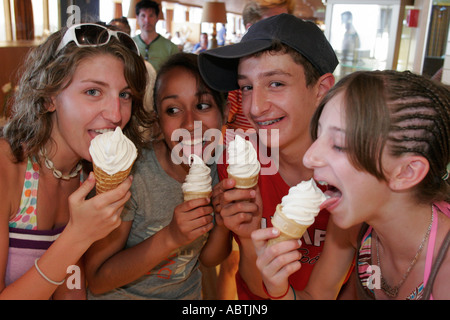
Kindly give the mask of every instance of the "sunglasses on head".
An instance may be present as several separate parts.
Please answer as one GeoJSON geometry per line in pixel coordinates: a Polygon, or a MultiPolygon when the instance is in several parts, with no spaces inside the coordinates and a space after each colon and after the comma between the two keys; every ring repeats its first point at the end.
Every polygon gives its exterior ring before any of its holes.
{"type": "Polygon", "coordinates": [[[93,47],[106,45],[110,40],[112,36],[116,37],[122,44],[137,54],[140,55],[139,49],[133,39],[126,33],[109,29],[101,25],[85,23],[86,24],[79,24],[69,27],[59,45],[56,51],[56,55],[70,42],[74,41],[78,47],[93,47]]]}

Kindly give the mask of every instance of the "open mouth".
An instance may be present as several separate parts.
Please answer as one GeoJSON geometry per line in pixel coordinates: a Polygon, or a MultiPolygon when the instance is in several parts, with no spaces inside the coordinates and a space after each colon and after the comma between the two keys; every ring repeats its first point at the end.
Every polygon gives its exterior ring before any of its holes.
{"type": "Polygon", "coordinates": [[[108,132],[113,131],[115,130],[111,128],[109,129],[95,129],[94,132],[100,134],[102,134],[108,132]]]}
{"type": "Polygon", "coordinates": [[[334,207],[341,200],[342,196],[342,194],[340,190],[334,186],[323,182],[319,182],[319,184],[324,185],[326,185],[326,189],[324,193],[327,198],[322,204],[321,203],[320,209],[330,209],[334,207]]]}
{"type": "Polygon", "coordinates": [[[183,139],[181,142],[182,145],[185,146],[193,146],[201,144],[203,145],[207,142],[202,140],[204,139],[198,138],[196,139],[183,139]]]}
{"type": "Polygon", "coordinates": [[[207,141],[200,138],[195,138],[191,139],[183,139],[183,140],[179,142],[181,146],[180,155],[181,157],[185,156],[184,157],[188,158],[190,154],[195,154],[201,157],[206,146],[207,141]]]}
{"type": "Polygon", "coordinates": [[[89,130],[89,134],[91,138],[92,139],[101,134],[108,132],[112,132],[116,129],[114,128],[104,128],[102,129],[93,129],[89,130]]]}

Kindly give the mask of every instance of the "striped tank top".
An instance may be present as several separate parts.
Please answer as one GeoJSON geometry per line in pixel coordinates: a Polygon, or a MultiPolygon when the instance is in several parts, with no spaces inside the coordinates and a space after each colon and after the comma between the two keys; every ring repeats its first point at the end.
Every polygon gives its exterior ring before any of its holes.
{"type": "Polygon", "coordinates": [[[40,257],[51,245],[58,237],[65,227],[52,230],[38,230],[37,227],[36,205],[37,201],[37,194],[39,178],[39,165],[29,158],[27,164],[27,166],[19,209],[16,215],[9,222],[9,250],[5,281],[6,286],[12,283],[33,267],[35,259],[40,257]]]}

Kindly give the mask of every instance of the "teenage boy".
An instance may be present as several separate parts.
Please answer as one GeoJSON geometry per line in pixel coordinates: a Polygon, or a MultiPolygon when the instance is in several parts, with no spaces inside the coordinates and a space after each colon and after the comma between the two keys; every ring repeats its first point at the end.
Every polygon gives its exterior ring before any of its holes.
{"type": "MultiPolygon", "coordinates": [[[[213,191],[213,205],[224,220],[225,224],[234,234],[240,247],[240,262],[236,280],[239,299],[253,299],[268,298],[263,289],[261,276],[256,266],[256,255],[250,236],[252,231],[265,226],[271,226],[271,220],[276,206],[291,187],[302,181],[311,179],[313,172],[305,167],[302,162],[303,155],[312,142],[309,133],[309,122],[318,104],[322,98],[334,84],[335,80],[332,73],[339,63],[334,51],[322,32],[314,23],[305,21],[288,14],[281,14],[258,21],[248,31],[240,43],[203,52],[199,56],[200,71],[206,82],[215,89],[227,92],[240,88],[242,92],[242,106],[244,114],[257,132],[262,133],[261,129],[266,129],[268,134],[259,134],[259,146],[278,154],[278,170],[272,174],[260,174],[258,186],[254,189],[236,189],[234,179],[227,179],[226,165],[219,165],[219,175],[222,180],[213,191]]],[[[300,251],[302,255],[302,268],[290,277],[290,282],[294,288],[300,290],[306,285],[309,275],[323,248],[329,212],[321,211],[307,233],[303,236],[300,251]]]]}

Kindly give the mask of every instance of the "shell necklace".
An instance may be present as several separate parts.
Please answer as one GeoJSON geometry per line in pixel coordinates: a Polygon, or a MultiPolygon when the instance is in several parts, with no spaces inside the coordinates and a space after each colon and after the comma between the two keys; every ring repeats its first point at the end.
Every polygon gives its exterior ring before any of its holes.
{"type": "Polygon", "coordinates": [[[80,161],[72,172],[67,175],[63,175],[62,172],[54,167],[54,163],[48,158],[47,153],[45,149],[40,149],[40,153],[44,158],[44,163],[47,168],[52,171],[53,174],[55,178],[65,180],[69,180],[72,178],[76,177],[82,169],[82,165],[81,161],[80,161]]]}

